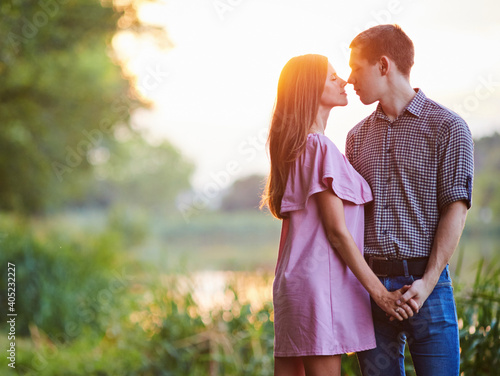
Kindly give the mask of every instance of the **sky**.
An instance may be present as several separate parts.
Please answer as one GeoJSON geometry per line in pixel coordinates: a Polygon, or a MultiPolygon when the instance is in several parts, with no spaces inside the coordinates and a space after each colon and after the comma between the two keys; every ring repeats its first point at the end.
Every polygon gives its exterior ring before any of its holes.
{"type": "MultiPolygon", "coordinates": [[[[460,114],[466,120],[474,137],[478,138],[500,130],[500,2],[493,0],[364,0],[358,1],[310,0],[161,0],[155,5],[144,5],[138,10],[142,21],[163,25],[173,45],[163,50],[147,39],[138,40],[127,34],[116,35],[113,45],[134,75],[139,92],[153,103],[150,109],[137,111],[133,117],[134,124],[145,131],[153,141],[166,137],[197,167],[192,181],[195,188],[213,196],[237,179],[255,173],[266,174],[269,167],[265,144],[280,72],[285,63],[293,56],[309,53],[318,53],[327,56],[339,75],[346,80],[349,75],[349,42],[360,32],[376,24],[398,23],[414,42],[416,57],[410,80],[413,87],[421,88],[427,96],[460,114]]],[[[325,134],[343,151],[347,131],[375,109],[376,104],[366,106],[361,103],[351,87],[347,85],[349,106],[332,109],[325,134]]]]}

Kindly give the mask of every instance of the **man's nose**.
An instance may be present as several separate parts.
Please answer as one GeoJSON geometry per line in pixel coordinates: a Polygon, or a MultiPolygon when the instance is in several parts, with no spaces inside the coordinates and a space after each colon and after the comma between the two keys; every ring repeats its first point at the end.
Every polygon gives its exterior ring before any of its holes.
{"type": "Polygon", "coordinates": [[[352,73],[351,73],[348,78],[347,83],[352,84],[354,84],[355,81],[352,76],[352,73]]]}

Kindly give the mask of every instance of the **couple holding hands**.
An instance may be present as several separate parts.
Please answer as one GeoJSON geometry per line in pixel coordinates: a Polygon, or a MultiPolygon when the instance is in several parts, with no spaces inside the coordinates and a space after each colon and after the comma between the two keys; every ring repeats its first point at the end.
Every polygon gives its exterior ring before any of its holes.
{"type": "Polygon", "coordinates": [[[352,71],[347,82],[338,76],[326,57],[319,55],[305,55],[292,58],[284,67],[279,78],[277,98],[268,139],[271,169],[262,201],[276,218],[282,219],[282,230],[273,288],[275,339],[275,376],[313,375],[341,375],[341,354],[356,352],[363,375],[404,375],[404,346],[407,341],[417,375],[459,375],[459,332],[448,263],[459,241],[471,203],[473,168],[473,142],[467,123],[456,114],[425,96],[421,89],[412,89],[409,78],[414,58],[414,48],[411,40],[398,25],[380,25],[366,30],[355,37],[351,44],[350,67],[352,71]],[[330,109],[348,104],[344,86],[351,83],[363,104],[379,102],[375,111],[351,129],[347,137],[344,156],[324,134],[330,109]]]}

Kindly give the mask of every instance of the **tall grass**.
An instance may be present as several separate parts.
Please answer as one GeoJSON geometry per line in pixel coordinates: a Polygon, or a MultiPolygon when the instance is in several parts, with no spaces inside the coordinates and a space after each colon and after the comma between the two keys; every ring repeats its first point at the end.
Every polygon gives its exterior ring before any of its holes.
{"type": "Polygon", "coordinates": [[[471,286],[459,282],[456,294],[457,312],[459,320],[461,355],[461,371],[465,375],[484,376],[498,374],[500,369],[500,330],[499,326],[500,318],[500,261],[498,257],[486,263],[484,259],[477,261],[475,281],[471,286]]]}
{"type": "MultiPolygon", "coordinates": [[[[273,375],[273,312],[270,296],[265,294],[272,281],[272,271],[265,272],[227,273],[217,293],[207,288],[207,280],[188,273],[163,274],[153,264],[138,260],[124,250],[137,245],[144,233],[144,220],[134,221],[134,217],[114,213],[92,232],[66,227],[60,222],[53,226],[40,226],[20,219],[0,217],[1,248],[0,279],[6,281],[6,262],[16,263],[16,311],[18,315],[16,338],[16,370],[9,369],[6,357],[0,358],[2,374],[54,376],[61,375],[118,375],[122,376],[165,375],[273,375]],[[207,304],[206,295],[211,295],[212,304],[207,304]]],[[[500,269],[496,261],[480,262],[476,265],[476,280],[472,283],[461,282],[460,270],[467,268],[458,262],[455,282],[461,344],[461,372],[465,375],[493,375],[499,368],[500,351],[499,328],[499,299],[500,269]]],[[[343,375],[360,375],[356,357],[344,355],[343,362],[343,375]]],[[[5,331],[0,337],[0,348],[9,348],[5,331]]],[[[0,297],[3,309],[7,298],[2,288],[0,297]]],[[[407,362],[408,375],[413,374],[411,362],[407,362]]]]}

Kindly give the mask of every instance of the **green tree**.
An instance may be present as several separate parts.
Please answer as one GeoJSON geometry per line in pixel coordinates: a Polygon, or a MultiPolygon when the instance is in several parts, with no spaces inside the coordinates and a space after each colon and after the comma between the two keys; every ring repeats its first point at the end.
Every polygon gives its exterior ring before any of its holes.
{"type": "Polygon", "coordinates": [[[95,187],[95,167],[108,151],[111,155],[119,147],[113,133],[118,125],[128,127],[131,111],[145,104],[134,92],[131,78],[125,76],[109,44],[113,36],[119,29],[118,24],[135,33],[152,33],[164,40],[166,36],[160,29],[139,23],[137,15],[139,0],[121,1],[113,7],[112,0],[9,0],[0,5],[1,20],[0,26],[0,118],[3,122],[0,137],[0,209],[35,213],[69,204],[76,201],[83,201],[95,187]]]}
{"type": "Polygon", "coordinates": [[[189,186],[189,177],[193,171],[194,167],[184,159],[178,150],[165,140],[157,145],[151,145],[140,135],[130,132],[126,139],[115,144],[112,153],[106,163],[96,164],[95,169],[98,180],[91,190],[87,192],[87,196],[83,204],[93,204],[111,206],[134,206],[149,209],[154,208],[161,212],[173,209],[175,197],[179,191],[189,186]]]}

